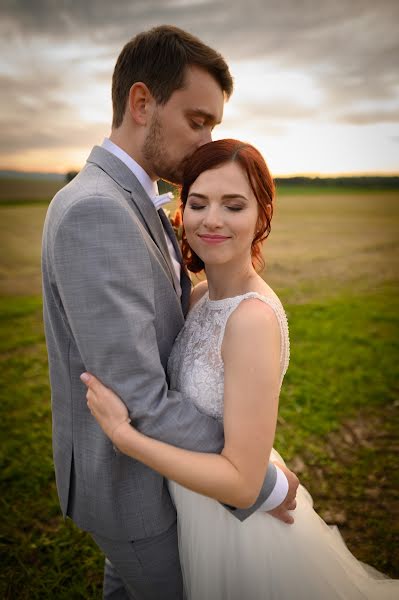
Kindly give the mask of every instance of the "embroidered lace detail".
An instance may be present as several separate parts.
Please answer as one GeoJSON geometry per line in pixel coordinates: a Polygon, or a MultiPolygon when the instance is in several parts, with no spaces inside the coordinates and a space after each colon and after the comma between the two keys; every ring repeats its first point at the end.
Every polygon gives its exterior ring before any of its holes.
{"type": "Polygon", "coordinates": [[[190,398],[200,411],[221,420],[223,418],[224,368],[221,350],[225,328],[229,317],[242,301],[249,298],[257,298],[270,306],[273,310],[280,326],[281,342],[280,365],[280,387],[288,367],[289,361],[289,339],[288,324],[285,312],[277,296],[263,296],[254,291],[242,295],[215,301],[209,300],[208,293],[202,297],[189,313],[183,328],[177,337],[168,362],[168,371],[170,382],[170,388],[181,391],[184,397],[190,398]]]}

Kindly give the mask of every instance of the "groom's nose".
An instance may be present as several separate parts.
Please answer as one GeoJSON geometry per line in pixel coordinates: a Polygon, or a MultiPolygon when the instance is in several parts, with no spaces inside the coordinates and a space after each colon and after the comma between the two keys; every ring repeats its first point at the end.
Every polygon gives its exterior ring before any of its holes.
{"type": "Polygon", "coordinates": [[[200,147],[212,141],[212,132],[211,128],[204,128],[203,133],[199,142],[198,147],[200,147]]]}

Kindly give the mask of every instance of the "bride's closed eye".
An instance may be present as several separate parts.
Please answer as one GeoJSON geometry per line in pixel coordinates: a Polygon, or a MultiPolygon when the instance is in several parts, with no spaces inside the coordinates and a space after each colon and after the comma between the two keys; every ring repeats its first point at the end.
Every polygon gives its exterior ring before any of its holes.
{"type": "Polygon", "coordinates": [[[226,207],[229,211],[234,212],[238,212],[243,210],[244,208],[244,206],[240,205],[227,205],[226,207]]]}
{"type": "Polygon", "coordinates": [[[193,203],[189,202],[188,205],[189,208],[193,210],[200,210],[200,209],[204,208],[205,205],[197,202],[193,203]]]}

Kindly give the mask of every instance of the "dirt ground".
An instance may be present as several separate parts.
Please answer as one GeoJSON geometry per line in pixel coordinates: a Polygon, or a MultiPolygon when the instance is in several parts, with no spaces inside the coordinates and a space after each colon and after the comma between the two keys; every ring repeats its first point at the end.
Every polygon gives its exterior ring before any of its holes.
{"type": "Polygon", "coordinates": [[[391,577],[399,578],[399,479],[397,458],[399,454],[399,401],[381,414],[374,412],[370,414],[363,414],[343,425],[339,431],[329,435],[326,441],[326,447],[331,460],[326,464],[321,465],[314,462],[311,455],[304,452],[303,456],[297,456],[290,462],[290,466],[313,495],[315,502],[315,509],[328,524],[337,525],[352,553],[359,559],[370,564],[391,577]],[[385,518],[387,513],[391,515],[390,519],[385,518]]]}

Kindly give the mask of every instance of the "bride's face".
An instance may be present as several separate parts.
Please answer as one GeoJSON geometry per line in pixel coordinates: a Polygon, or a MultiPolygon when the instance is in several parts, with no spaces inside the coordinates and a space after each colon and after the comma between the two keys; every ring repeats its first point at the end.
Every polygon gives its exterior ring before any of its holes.
{"type": "Polygon", "coordinates": [[[183,219],[187,240],[190,246],[203,261],[206,267],[215,264],[237,263],[242,264],[251,261],[251,244],[254,238],[258,214],[258,207],[257,202],[247,177],[239,164],[232,162],[202,173],[191,186],[184,211],[183,219]]]}

